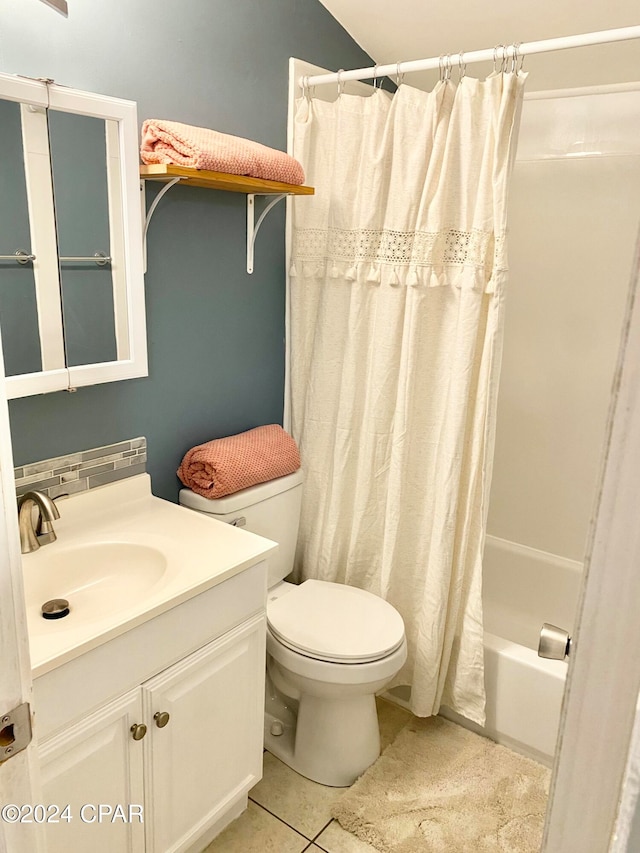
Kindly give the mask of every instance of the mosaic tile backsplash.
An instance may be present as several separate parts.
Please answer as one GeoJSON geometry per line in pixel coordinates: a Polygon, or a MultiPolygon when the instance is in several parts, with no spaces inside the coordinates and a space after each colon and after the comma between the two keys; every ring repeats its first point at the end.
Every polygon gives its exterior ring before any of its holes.
{"type": "Polygon", "coordinates": [[[73,494],[146,472],[146,438],[138,437],[133,439],[106,446],[78,452],[17,467],[14,470],[16,486],[16,493],[18,497],[31,490],[38,490],[53,498],[66,494],[73,494]]]}

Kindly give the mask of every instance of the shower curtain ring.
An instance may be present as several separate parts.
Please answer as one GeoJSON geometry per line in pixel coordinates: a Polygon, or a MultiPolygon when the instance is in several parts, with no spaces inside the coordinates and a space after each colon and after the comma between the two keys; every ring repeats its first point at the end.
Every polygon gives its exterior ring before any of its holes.
{"type": "Polygon", "coordinates": [[[403,84],[404,77],[404,73],[400,73],[400,68],[401,62],[398,61],[396,64],[396,86],[398,87],[403,84]]]}
{"type": "Polygon", "coordinates": [[[377,63],[374,67],[374,71],[372,79],[372,83],[374,90],[377,88],[376,84],[378,79],[377,75],[378,65],[377,63]]]}
{"type": "Polygon", "coordinates": [[[514,69],[517,76],[523,71],[524,59],[524,55],[520,51],[521,43],[519,42],[514,44],[514,69]]]}
{"type": "Polygon", "coordinates": [[[441,82],[446,82],[450,81],[452,64],[450,55],[440,55],[439,60],[440,78],[441,82]]]}
{"type": "Polygon", "coordinates": [[[308,75],[305,79],[306,83],[306,96],[309,103],[315,96],[316,86],[310,87],[308,83],[309,79],[308,75]]]}
{"type": "Polygon", "coordinates": [[[459,80],[462,80],[466,73],[466,64],[464,61],[464,52],[461,50],[458,55],[459,80]]]}
{"type": "Polygon", "coordinates": [[[341,76],[344,72],[344,69],[340,69],[337,73],[337,77],[338,95],[339,96],[343,93],[344,89],[344,84],[341,80],[341,76]]]}
{"type": "Polygon", "coordinates": [[[504,44],[499,44],[493,48],[493,60],[494,74],[501,73],[504,71],[505,59],[505,53],[506,49],[504,44]],[[498,72],[498,50],[501,49],[502,53],[500,67],[498,72]]]}

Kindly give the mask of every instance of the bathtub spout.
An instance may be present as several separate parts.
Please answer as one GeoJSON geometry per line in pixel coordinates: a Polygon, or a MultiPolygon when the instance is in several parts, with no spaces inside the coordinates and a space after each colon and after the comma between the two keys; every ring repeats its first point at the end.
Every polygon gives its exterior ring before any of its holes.
{"type": "Polygon", "coordinates": [[[538,648],[538,656],[542,658],[557,660],[563,660],[570,655],[572,640],[567,631],[557,627],[548,623],[544,623],[541,630],[538,648]]]}

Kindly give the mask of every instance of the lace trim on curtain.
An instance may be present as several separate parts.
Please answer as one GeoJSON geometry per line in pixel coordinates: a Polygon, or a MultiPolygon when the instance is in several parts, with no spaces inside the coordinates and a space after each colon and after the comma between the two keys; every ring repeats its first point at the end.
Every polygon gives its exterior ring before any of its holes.
{"type": "Polygon", "coordinates": [[[391,284],[414,286],[424,284],[431,286],[446,285],[469,286],[489,292],[494,292],[498,280],[502,280],[507,270],[505,235],[477,229],[470,230],[446,229],[438,232],[359,229],[295,229],[290,274],[317,277],[327,274],[333,278],[343,278],[354,281],[360,277],[364,265],[364,279],[372,284],[387,281],[391,284]]]}

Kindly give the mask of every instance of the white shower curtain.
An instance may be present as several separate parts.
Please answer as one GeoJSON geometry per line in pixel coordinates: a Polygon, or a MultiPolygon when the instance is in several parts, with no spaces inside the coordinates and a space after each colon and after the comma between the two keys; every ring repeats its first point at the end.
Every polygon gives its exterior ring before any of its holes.
{"type": "Polygon", "coordinates": [[[443,703],[481,725],[484,721],[484,702],[481,564],[490,480],[496,399],[501,351],[506,262],[505,235],[508,180],[515,149],[525,74],[495,74],[483,81],[465,77],[458,86],[440,81],[430,94],[402,85],[393,97],[378,89],[369,98],[342,94],[334,103],[301,98],[295,123],[295,156],[301,161],[317,195],[295,200],[291,282],[291,349],[292,431],[300,446],[306,476],[296,574],[361,587],[388,599],[404,617],[409,650],[408,661],[394,683],[411,685],[412,711],[421,717],[435,714],[443,703]]]}

